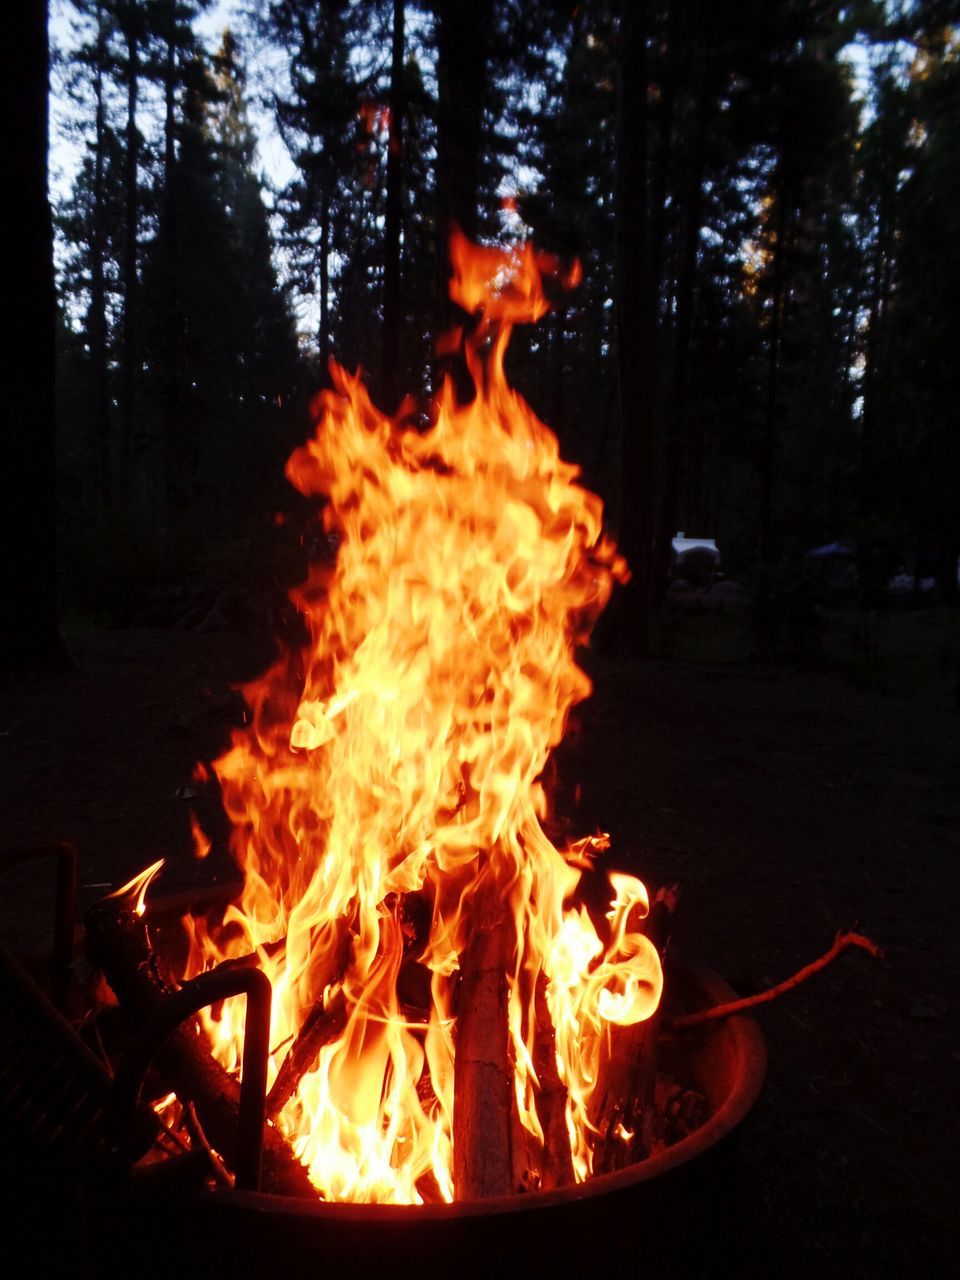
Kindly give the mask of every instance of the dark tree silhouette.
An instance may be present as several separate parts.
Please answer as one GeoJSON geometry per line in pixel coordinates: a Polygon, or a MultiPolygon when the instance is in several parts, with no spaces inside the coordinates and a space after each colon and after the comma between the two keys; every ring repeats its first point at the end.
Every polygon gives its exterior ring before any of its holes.
{"type": "Polygon", "coordinates": [[[648,5],[627,0],[621,5],[617,93],[616,209],[618,380],[623,440],[623,500],[620,541],[633,573],[618,620],[620,645],[645,653],[652,574],[652,546],[655,509],[653,415],[654,391],[655,294],[651,280],[647,188],[647,59],[648,5]]]}
{"type": "Polygon", "coordinates": [[[66,655],[60,638],[57,613],[54,389],[56,316],[51,219],[47,184],[49,50],[46,0],[18,0],[6,11],[2,61],[4,147],[11,193],[19,208],[15,235],[5,235],[7,334],[4,345],[3,393],[7,400],[0,499],[3,535],[2,576],[3,624],[0,633],[0,663],[5,669],[66,664],[66,655]]]}
{"type": "Polygon", "coordinates": [[[383,326],[381,379],[383,400],[388,413],[395,411],[399,398],[399,367],[401,312],[401,238],[403,163],[403,126],[405,110],[404,36],[405,0],[393,0],[390,91],[390,106],[384,251],[383,326]]]}

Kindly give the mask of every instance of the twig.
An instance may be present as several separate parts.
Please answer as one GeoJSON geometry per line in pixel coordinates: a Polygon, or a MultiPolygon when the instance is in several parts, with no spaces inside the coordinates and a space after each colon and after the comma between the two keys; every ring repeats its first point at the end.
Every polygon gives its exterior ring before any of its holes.
{"type": "Polygon", "coordinates": [[[215,1180],[224,1186],[233,1187],[234,1179],[219,1154],[211,1145],[204,1131],[192,1102],[187,1102],[183,1109],[183,1120],[193,1143],[203,1150],[211,1166],[215,1180]]]}
{"type": "Polygon", "coordinates": [[[164,1123],[161,1117],[158,1116],[161,1126],[157,1136],[159,1140],[168,1139],[176,1150],[182,1154],[187,1153],[190,1149],[189,1144],[169,1126],[164,1123]]]}
{"type": "Polygon", "coordinates": [[[110,1078],[113,1079],[115,1074],[112,1063],[106,1049],[99,1024],[97,1012],[91,1008],[82,1018],[77,1028],[78,1033],[82,1033],[84,1029],[89,1026],[93,1033],[101,1062],[110,1078]]]}
{"type": "Polygon", "coordinates": [[[828,951],[784,981],[760,993],[672,1019],[667,1026],[669,1031],[686,1030],[714,1020],[725,1018],[771,1001],[793,989],[826,967],[844,951],[852,947],[860,947],[879,959],[884,953],[873,941],[864,935],[853,932],[839,932],[828,951]]]}

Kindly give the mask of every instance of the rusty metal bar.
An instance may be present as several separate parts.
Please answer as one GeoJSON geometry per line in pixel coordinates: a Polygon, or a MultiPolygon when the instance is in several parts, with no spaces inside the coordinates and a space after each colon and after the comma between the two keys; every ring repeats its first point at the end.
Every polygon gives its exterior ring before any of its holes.
{"type": "Polygon", "coordinates": [[[52,858],[57,859],[55,918],[52,960],[51,995],[55,1006],[61,1007],[67,994],[73,955],[77,884],[77,850],[67,842],[57,842],[50,845],[18,847],[5,851],[0,861],[0,873],[24,862],[52,858]]]}
{"type": "Polygon", "coordinates": [[[236,1186],[244,1190],[259,1191],[262,1158],[272,990],[269,980],[260,970],[217,968],[192,979],[163,1001],[145,1020],[134,1043],[117,1072],[108,1110],[108,1131],[117,1148],[133,1124],[146,1074],[160,1046],[175,1029],[208,1005],[242,994],[247,996],[235,1166],[236,1186]]]}

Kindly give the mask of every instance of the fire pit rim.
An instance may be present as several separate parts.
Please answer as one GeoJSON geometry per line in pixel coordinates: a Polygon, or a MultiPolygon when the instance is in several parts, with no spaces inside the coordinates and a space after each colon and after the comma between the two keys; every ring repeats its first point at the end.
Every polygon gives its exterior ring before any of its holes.
{"type": "MultiPolygon", "coordinates": [[[[438,1221],[547,1210],[619,1192],[669,1174],[717,1145],[743,1121],[757,1100],[765,1080],[767,1057],[765,1042],[757,1021],[748,1014],[739,1014],[688,1033],[692,1044],[727,1037],[738,1067],[732,1087],[715,1112],[692,1133],[661,1152],[624,1169],[599,1175],[572,1187],[477,1200],[438,1204],[408,1205],[311,1200],[269,1193],[220,1188],[202,1193],[204,1198],[234,1209],[307,1218],[375,1224],[438,1221]]],[[[704,967],[672,964],[672,973],[697,990],[704,1007],[736,999],[736,994],[722,977],[704,967]]]]}

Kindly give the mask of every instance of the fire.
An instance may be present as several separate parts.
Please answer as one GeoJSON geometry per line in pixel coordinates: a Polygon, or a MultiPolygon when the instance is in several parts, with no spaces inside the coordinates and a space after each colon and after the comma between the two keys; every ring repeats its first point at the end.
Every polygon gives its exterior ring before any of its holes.
{"type": "Polygon", "coordinates": [[[122,886],[107,897],[121,899],[129,897],[136,899],[133,908],[134,913],[141,917],[145,914],[147,890],[164,865],[165,859],[161,858],[143,870],[122,886]]]}
{"type": "MultiPolygon", "coordinates": [[[[327,1019],[332,1033],[276,1120],[326,1199],[418,1203],[426,1193],[454,1199],[452,1152],[458,980],[461,960],[481,923],[502,912],[507,920],[508,1031],[515,1113],[535,1152],[543,1140],[534,1049],[536,988],[545,981],[574,1169],[579,1181],[591,1173],[589,1103],[603,1041],[611,1026],[648,1018],[658,1004],[662,979],[656,950],[637,928],[647,908],[644,886],[630,876],[612,876],[614,898],[605,931],[573,899],[583,870],[602,839],[556,850],[540,826],[548,805],[540,775],[574,704],[590,694],[590,681],[573,659],[626,567],[603,530],[601,501],[576,483],[579,469],[561,459],[556,438],[505,380],[504,359],[513,323],[534,320],[548,309],[540,278],[558,265],[532,248],[480,248],[454,237],[452,297],[479,320],[461,344],[477,395],[462,405],[449,381],[439,396],[435,425],[423,432],[401,428],[374,407],[358,375],[332,365],[333,388],[319,397],[316,434],[289,458],[286,475],[303,495],[325,496],[324,525],[340,540],[335,569],[317,565],[293,598],[309,626],[310,642],[244,689],[252,718],[215,766],[233,829],[233,852],[246,876],[242,897],[212,937],[202,920],[188,921],[193,934],[191,972],[254,950],[274,989],[272,1079],[309,1014],[327,1019]]],[[[241,1021],[229,1002],[210,1028],[217,1054],[229,1069],[239,1065],[241,1021]]]]}

